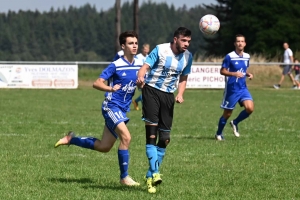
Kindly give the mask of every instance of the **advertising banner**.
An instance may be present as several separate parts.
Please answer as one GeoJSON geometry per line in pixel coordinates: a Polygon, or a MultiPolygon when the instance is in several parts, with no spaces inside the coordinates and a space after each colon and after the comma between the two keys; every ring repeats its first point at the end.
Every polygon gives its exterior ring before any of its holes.
{"type": "Polygon", "coordinates": [[[0,64],[0,88],[26,88],[49,89],[74,89],[78,87],[78,65],[22,65],[0,64]]]}
{"type": "Polygon", "coordinates": [[[220,72],[220,66],[208,66],[196,65],[192,65],[191,72],[191,74],[189,74],[187,84],[187,88],[212,88],[223,89],[225,86],[225,76],[221,75],[220,72]]]}

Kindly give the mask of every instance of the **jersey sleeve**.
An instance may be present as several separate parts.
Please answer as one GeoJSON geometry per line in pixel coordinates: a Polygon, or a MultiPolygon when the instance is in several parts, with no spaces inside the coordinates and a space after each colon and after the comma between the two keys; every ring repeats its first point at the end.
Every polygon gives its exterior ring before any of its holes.
{"type": "Polygon", "coordinates": [[[112,63],[106,67],[102,72],[99,77],[99,78],[103,78],[104,80],[108,80],[116,71],[116,67],[114,63],[112,63]]]}
{"type": "Polygon", "coordinates": [[[291,49],[288,49],[288,56],[293,56],[293,53],[291,49]]]}
{"type": "Polygon", "coordinates": [[[159,57],[158,54],[158,46],[156,46],[147,57],[145,61],[145,63],[149,65],[150,68],[152,68],[154,64],[155,64],[159,57]]]}
{"type": "Polygon", "coordinates": [[[187,75],[191,73],[191,69],[193,57],[192,54],[190,54],[187,65],[184,69],[182,73],[182,77],[183,76],[187,75]]]}
{"type": "Polygon", "coordinates": [[[230,66],[230,60],[231,60],[229,55],[226,55],[222,63],[222,68],[224,68],[228,69],[230,66]]]}

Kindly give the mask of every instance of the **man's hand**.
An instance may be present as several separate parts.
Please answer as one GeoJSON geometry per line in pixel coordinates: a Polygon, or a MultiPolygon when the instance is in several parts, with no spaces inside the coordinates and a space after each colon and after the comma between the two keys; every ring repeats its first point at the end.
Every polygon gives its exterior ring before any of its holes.
{"type": "Polygon", "coordinates": [[[249,80],[252,80],[253,78],[253,74],[249,73],[247,73],[247,78],[248,76],[249,80]]]}
{"type": "Polygon", "coordinates": [[[121,84],[117,84],[113,86],[111,90],[111,92],[115,92],[121,88],[121,84]]]}
{"type": "Polygon", "coordinates": [[[238,71],[239,72],[235,72],[234,75],[235,77],[240,78],[244,77],[244,74],[243,73],[238,71]]]}
{"type": "Polygon", "coordinates": [[[136,83],[138,87],[139,88],[143,88],[144,84],[145,84],[144,81],[144,77],[138,77],[137,81],[136,82],[136,83]]]}
{"type": "Polygon", "coordinates": [[[176,103],[183,103],[184,101],[183,96],[179,95],[177,95],[175,99],[176,101],[176,103]]]}

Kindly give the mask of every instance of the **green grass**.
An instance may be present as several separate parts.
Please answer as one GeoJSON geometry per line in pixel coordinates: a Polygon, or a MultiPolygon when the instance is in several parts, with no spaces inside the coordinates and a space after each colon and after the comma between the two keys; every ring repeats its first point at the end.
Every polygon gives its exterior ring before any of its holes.
{"type": "MultiPolygon", "coordinates": [[[[101,137],[102,130],[104,123],[100,110],[101,103],[103,99],[103,93],[95,90],[90,87],[82,87],[76,90],[0,90],[1,101],[0,106],[0,138],[1,153],[0,158],[0,198],[5,200],[14,199],[39,199],[44,200],[49,199],[115,199],[226,199],[300,199],[299,187],[300,177],[299,123],[298,106],[300,104],[299,91],[284,89],[280,90],[252,88],[251,92],[255,101],[255,110],[252,116],[239,125],[241,137],[235,139],[228,124],[224,130],[226,139],[220,142],[214,140],[217,123],[222,111],[219,107],[223,92],[219,90],[187,90],[185,96],[185,102],[181,105],[176,104],[175,115],[171,137],[171,141],[161,168],[164,182],[158,188],[156,194],[147,194],[146,186],[142,181],[147,169],[147,159],[145,155],[145,133],[140,111],[131,111],[128,115],[131,119],[128,125],[132,135],[132,141],[130,149],[131,159],[129,171],[131,176],[141,182],[141,186],[134,188],[123,187],[119,183],[119,173],[117,157],[117,143],[110,152],[105,154],[73,146],[54,149],[54,143],[68,131],[73,129],[78,135],[101,137]]],[[[236,116],[242,108],[237,107],[232,118],[236,116]]]]}

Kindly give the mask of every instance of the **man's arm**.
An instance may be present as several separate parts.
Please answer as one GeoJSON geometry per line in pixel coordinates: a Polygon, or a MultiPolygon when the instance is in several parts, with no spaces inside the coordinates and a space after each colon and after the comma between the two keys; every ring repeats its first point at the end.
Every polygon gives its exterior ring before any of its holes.
{"type": "Polygon", "coordinates": [[[94,88],[98,90],[109,92],[114,92],[118,90],[119,88],[120,90],[121,85],[119,84],[114,85],[113,87],[109,86],[108,87],[105,83],[106,80],[102,78],[98,78],[93,84],[93,88],[94,88]]]}
{"type": "Polygon", "coordinates": [[[185,91],[188,77],[188,75],[182,75],[181,77],[180,75],[178,87],[178,92],[175,98],[175,101],[178,103],[182,103],[184,102],[183,95],[185,91]]]}
{"type": "Polygon", "coordinates": [[[146,73],[149,69],[149,66],[146,62],[139,70],[137,76],[137,84],[139,88],[142,88],[144,85],[145,77],[146,73]]]}
{"type": "Polygon", "coordinates": [[[244,77],[243,73],[239,72],[231,72],[227,70],[229,69],[222,67],[220,70],[220,74],[226,76],[233,76],[239,78],[244,77]]]}

